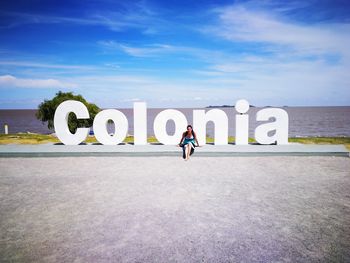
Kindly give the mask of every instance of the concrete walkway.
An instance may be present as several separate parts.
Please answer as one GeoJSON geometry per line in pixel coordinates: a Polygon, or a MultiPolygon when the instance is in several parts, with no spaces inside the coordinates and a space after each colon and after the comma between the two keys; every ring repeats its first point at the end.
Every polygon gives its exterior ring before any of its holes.
{"type": "Polygon", "coordinates": [[[221,157],[213,158],[193,156],[189,161],[173,157],[102,157],[26,158],[0,158],[0,262],[251,262],[350,262],[350,158],[345,157],[315,156],[221,157]]]}
{"type": "MultiPolygon", "coordinates": [[[[169,145],[151,144],[143,146],[127,144],[112,146],[101,145],[95,144],[71,146],[67,145],[59,145],[45,144],[43,145],[0,145],[0,157],[49,157],[72,156],[179,156],[182,152],[182,148],[175,146],[169,145]]],[[[195,155],[200,156],[252,156],[275,155],[304,155],[308,156],[312,155],[317,156],[323,155],[334,156],[349,156],[349,152],[344,145],[312,145],[300,144],[278,145],[212,145],[208,144],[201,147],[195,147],[195,155]]]]}

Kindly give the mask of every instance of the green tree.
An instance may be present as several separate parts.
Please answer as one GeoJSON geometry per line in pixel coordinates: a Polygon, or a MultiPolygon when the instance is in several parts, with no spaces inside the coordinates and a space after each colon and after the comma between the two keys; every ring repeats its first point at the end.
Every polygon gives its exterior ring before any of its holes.
{"type": "Polygon", "coordinates": [[[88,110],[90,115],[90,119],[78,120],[74,113],[69,114],[68,121],[69,130],[74,134],[78,127],[90,127],[93,125],[93,121],[95,116],[101,109],[96,105],[88,102],[80,95],[75,95],[71,92],[66,92],[66,93],[59,91],[53,99],[49,100],[45,100],[38,106],[38,110],[36,113],[36,117],[43,122],[47,122],[49,130],[54,128],[54,116],[56,109],[63,101],[70,100],[74,100],[82,102],[86,106],[88,110]]]}

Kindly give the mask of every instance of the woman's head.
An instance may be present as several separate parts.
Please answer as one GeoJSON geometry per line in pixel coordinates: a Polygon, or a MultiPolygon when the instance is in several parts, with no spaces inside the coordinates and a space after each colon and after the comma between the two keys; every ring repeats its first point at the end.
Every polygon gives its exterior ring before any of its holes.
{"type": "Polygon", "coordinates": [[[192,133],[195,134],[191,125],[187,125],[187,131],[185,133],[187,134],[185,135],[190,134],[192,133]]]}

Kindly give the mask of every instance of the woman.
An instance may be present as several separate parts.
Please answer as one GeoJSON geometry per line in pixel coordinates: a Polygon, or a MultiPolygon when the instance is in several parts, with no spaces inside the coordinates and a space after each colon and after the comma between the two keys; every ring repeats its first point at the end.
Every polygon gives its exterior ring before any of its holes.
{"type": "Polygon", "coordinates": [[[182,134],[182,137],[180,142],[178,146],[182,147],[183,149],[183,157],[186,161],[190,158],[188,157],[193,154],[195,146],[195,141],[197,144],[197,148],[199,145],[199,144],[195,133],[191,125],[187,125],[187,131],[182,134]]]}

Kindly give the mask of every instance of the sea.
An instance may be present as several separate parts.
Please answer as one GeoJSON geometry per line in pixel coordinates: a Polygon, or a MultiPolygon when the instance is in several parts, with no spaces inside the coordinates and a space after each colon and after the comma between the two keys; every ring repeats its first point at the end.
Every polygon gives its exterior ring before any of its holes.
{"type": "MultiPolygon", "coordinates": [[[[350,106],[335,106],[333,107],[280,107],[286,110],[289,116],[289,137],[350,137],[350,106]]],[[[24,109],[12,110],[0,110],[0,134],[4,134],[4,125],[8,124],[9,133],[31,133],[50,134],[55,132],[47,128],[47,123],[43,123],[35,117],[36,110],[32,109],[24,109]]],[[[264,107],[251,107],[247,113],[249,116],[249,136],[254,138],[254,131],[257,126],[263,122],[256,122],[256,113],[264,107]]],[[[154,135],[153,124],[154,119],[159,112],[166,109],[162,108],[147,108],[147,124],[148,136],[154,135]]],[[[237,113],[233,107],[217,107],[226,112],[229,122],[229,136],[234,136],[235,126],[235,117],[237,113]]],[[[133,108],[117,109],[125,114],[129,122],[129,135],[133,135],[133,108]]],[[[210,108],[174,108],[183,113],[187,118],[189,124],[192,124],[192,120],[193,110],[198,109],[210,110],[210,108]]],[[[169,119],[166,126],[168,134],[171,135],[175,133],[175,123],[169,119]]],[[[214,136],[214,124],[208,121],[206,135],[212,137],[214,136]]],[[[110,124],[108,128],[109,132],[113,132],[117,127],[118,124],[110,124]]]]}

